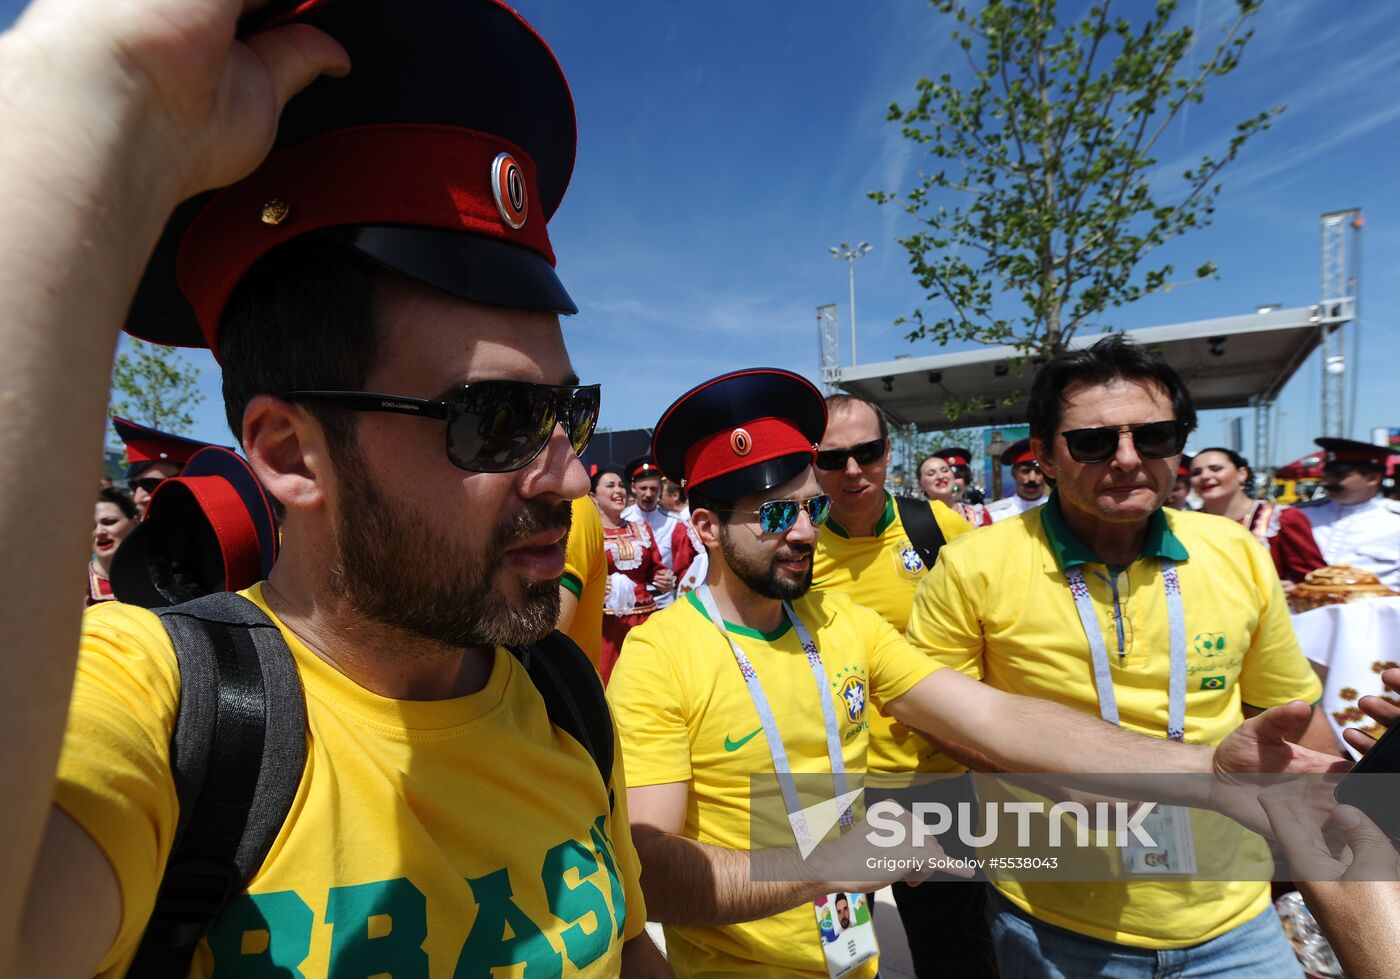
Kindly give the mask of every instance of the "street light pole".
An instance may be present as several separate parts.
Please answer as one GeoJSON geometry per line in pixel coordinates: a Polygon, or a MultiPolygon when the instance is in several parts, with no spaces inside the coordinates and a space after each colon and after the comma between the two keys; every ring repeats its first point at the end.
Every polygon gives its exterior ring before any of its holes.
{"type": "Polygon", "coordinates": [[[856,344],[856,316],[854,274],[854,263],[860,258],[874,249],[868,242],[862,241],[853,248],[848,242],[842,242],[839,247],[831,246],[828,250],[837,258],[848,262],[850,295],[850,309],[852,348],[852,367],[857,363],[856,344]]]}

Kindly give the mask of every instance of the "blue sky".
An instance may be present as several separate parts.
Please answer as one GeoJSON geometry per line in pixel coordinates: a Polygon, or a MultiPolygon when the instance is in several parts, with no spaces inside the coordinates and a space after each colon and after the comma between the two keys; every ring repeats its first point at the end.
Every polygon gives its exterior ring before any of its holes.
{"type": "MultiPolygon", "coordinates": [[[[763,363],[817,376],[816,305],[839,303],[844,362],[849,355],[846,267],[826,251],[837,242],[869,240],[876,249],[856,266],[860,362],[940,352],[929,340],[911,345],[892,321],[926,303],[894,238],[910,227],[898,207],[877,207],[865,192],[909,187],[924,160],[884,117],[889,102],[908,99],[919,76],[961,70],[945,20],[919,0],[682,3],[677,0],[520,0],[518,7],[553,46],[572,84],[579,115],[579,159],[570,191],[550,228],[561,274],[583,311],[565,325],[578,374],[604,384],[603,424],[616,429],[648,425],[684,389],[726,369],[763,363]]],[[[1110,314],[1105,322],[1126,329],[1249,312],[1258,304],[1311,305],[1319,292],[1319,213],[1357,205],[1365,211],[1362,333],[1354,437],[1400,421],[1390,385],[1400,371],[1400,180],[1400,8],[1385,0],[1340,5],[1319,0],[1268,0],[1239,71],[1211,87],[1205,106],[1193,107],[1159,145],[1161,186],[1167,187],[1201,154],[1223,146],[1235,123],[1267,106],[1288,106],[1271,131],[1256,138],[1228,173],[1212,226],[1173,243],[1158,253],[1184,271],[1212,258],[1220,267],[1219,281],[1186,285],[1110,314]]],[[[1275,464],[1306,453],[1320,426],[1320,367],[1314,355],[1281,396],[1275,464]]],[[[225,442],[214,362],[199,353],[207,396],[194,435],[225,442]]],[[[1235,5],[1219,0],[1185,0],[1178,17],[1199,25],[1204,43],[1235,5]]],[[[1245,452],[1253,448],[1249,412],[1210,412],[1193,442],[1196,447],[1224,442],[1229,417],[1245,413],[1245,452]]],[[[0,23],[8,23],[22,3],[0,0],[0,23]]]]}

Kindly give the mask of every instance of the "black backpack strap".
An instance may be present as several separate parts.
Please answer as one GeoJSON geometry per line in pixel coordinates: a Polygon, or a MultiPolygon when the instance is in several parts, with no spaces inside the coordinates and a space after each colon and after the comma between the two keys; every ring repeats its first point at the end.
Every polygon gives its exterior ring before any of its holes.
{"type": "Polygon", "coordinates": [[[926,569],[932,570],[939,551],[947,539],[938,525],[928,502],[906,497],[895,497],[895,501],[902,524],[926,569]]]}
{"type": "Polygon", "coordinates": [[[520,661],[542,696],[551,722],[574,737],[594,759],[608,794],[610,812],[615,802],[611,781],[614,757],[613,726],[601,679],[584,652],[563,633],[555,631],[532,645],[510,650],[520,661]]]}
{"type": "Polygon", "coordinates": [[[232,896],[239,894],[262,864],[284,822],[302,778],[306,755],[306,713],[300,681],[290,650],[275,624],[252,602],[225,591],[156,611],[171,637],[180,667],[180,704],[171,744],[171,766],[180,807],[177,831],[151,916],[128,977],[185,977],[196,948],[232,896]]]}

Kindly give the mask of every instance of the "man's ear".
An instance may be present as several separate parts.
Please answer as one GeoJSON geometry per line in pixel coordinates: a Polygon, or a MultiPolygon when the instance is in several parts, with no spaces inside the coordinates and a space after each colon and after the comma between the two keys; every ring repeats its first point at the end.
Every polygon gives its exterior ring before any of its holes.
{"type": "Polygon", "coordinates": [[[242,442],[251,467],[268,492],[289,509],[313,509],[324,504],[331,467],[323,430],[311,415],[300,406],[272,395],[263,394],[254,397],[244,411],[242,442]]]}
{"type": "Polygon", "coordinates": [[[708,549],[720,547],[719,534],[720,515],[714,511],[706,508],[700,508],[691,510],[691,523],[703,545],[708,549]]]}
{"type": "Polygon", "coordinates": [[[1030,437],[1030,446],[1043,474],[1050,479],[1056,478],[1055,467],[1047,445],[1044,440],[1036,437],[1030,437]]]}

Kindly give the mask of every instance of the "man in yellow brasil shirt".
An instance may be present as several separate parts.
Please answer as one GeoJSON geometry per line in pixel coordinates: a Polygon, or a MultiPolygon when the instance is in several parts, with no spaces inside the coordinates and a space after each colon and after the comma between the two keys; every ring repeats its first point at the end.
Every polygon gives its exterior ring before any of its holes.
{"type": "MultiPolygon", "coordinates": [[[[891,453],[887,419],[877,405],[852,395],[839,394],[827,396],[828,421],[816,454],[817,475],[823,489],[832,499],[831,516],[822,530],[813,561],[813,591],[837,591],[876,612],[900,634],[905,630],[916,586],[929,571],[903,523],[899,507],[884,487],[891,453]]],[[[995,975],[995,960],[984,916],[985,884],[943,877],[916,888],[897,881],[892,890],[906,933],[917,975],[955,974],[966,979],[995,975]]],[[[942,752],[924,736],[878,711],[869,711],[868,771],[886,774],[963,772],[965,767],[942,752]]],[[[968,521],[941,502],[908,501],[928,508],[945,543],[974,530],[968,521]]],[[[940,793],[966,788],[950,781],[937,784],[940,793]]]]}
{"type": "Polygon", "coordinates": [[[948,751],[1006,771],[1189,771],[1234,770],[1267,746],[1294,767],[1313,771],[1328,760],[1282,743],[1280,730],[1297,725],[1301,703],[1272,711],[1246,726],[1217,750],[1145,738],[1044,700],[1009,695],[938,664],[909,646],[886,621],[838,592],[810,592],[812,551],[829,506],[812,469],[816,444],[826,426],[824,399],[810,382],[785,370],[751,369],[717,377],[682,396],[661,418],[654,432],[654,454],[665,475],[687,484],[695,529],[710,556],[706,585],[631,632],[609,689],[627,764],[629,808],[649,913],[665,925],[670,961],[680,976],[873,976],[879,962],[828,938],[831,908],[904,875],[844,880],[756,880],[750,864],[750,775],[800,773],[830,777],[834,789],[865,766],[868,736],[864,722],[870,704],[936,739],[948,751]]]}
{"type": "MultiPolygon", "coordinates": [[[[1047,504],[981,531],[947,551],[918,589],[907,637],[937,659],[1007,692],[1053,701],[1152,737],[1214,746],[1259,710],[1296,700],[1316,703],[1322,690],[1293,633],[1281,588],[1268,556],[1246,532],[1229,520],[1161,508],[1174,483],[1177,461],[1196,416],[1188,393],[1174,370],[1150,353],[1116,336],[1048,361],[1034,380],[1028,410],[1034,454],[1057,489],[1047,504]]],[[[1002,972],[1018,976],[1141,975],[1298,975],[1298,967],[1269,902],[1268,883],[1187,879],[1081,883],[997,881],[988,915],[1002,972]]],[[[1323,751],[1337,751],[1325,721],[1315,709],[1292,735],[1323,751]]],[[[1221,831],[1210,832],[1209,813],[1190,819],[1202,868],[1221,831]]],[[[1268,863],[1262,841],[1253,837],[1249,853],[1214,854],[1217,859],[1253,857],[1268,863]]],[[[1085,765],[1095,765],[1094,745],[1082,745],[1085,765]]]]}
{"type": "MultiPolygon", "coordinates": [[[[122,317],[146,338],[210,346],[222,364],[226,414],[256,474],[284,509],[282,552],[266,581],[244,593],[280,630],[304,691],[306,759],[275,841],[176,975],[666,977],[672,973],[648,937],[619,761],[606,777],[578,740],[553,725],[539,688],[508,649],[539,642],[555,624],[571,504],[589,485],[578,457],[598,416],[598,389],[578,386],[557,318],[575,308],[555,273],[545,225],[570,178],[577,129],[567,82],[544,41],[505,4],[492,2],[283,4],[265,31],[238,20],[256,5],[228,0],[145,0],[95,18],[84,2],[33,5],[0,44],[0,77],[45,77],[45,84],[5,91],[0,116],[16,140],[0,162],[3,184],[46,207],[5,213],[1,332],[3,390],[28,404],[23,437],[95,446],[122,317]]],[[[169,753],[183,692],[173,645],[153,612],[108,602],[80,624],[69,567],[83,566],[79,528],[96,474],[68,457],[38,472],[18,501],[28,526],[3,521],[0,540],[17,550],[36,526],[51,538],[10,589],[4,619],[7,690],[0,784],[7,873],[0,874],[0,975],[116,979],[130,972],[181,818],[169,753]]],[[[211,768],[202,790],[236,816],[251,767],[241,758],[211,768]]],[[[240,635],[231,641],[244,704],[258,700],[240,635]]],[[[249,741],[249,724],[213,737],[225,757],[249,741]]],[[[174,889],[185,909],[215,887],[200,867],[199,885],[174,889]]]]}

